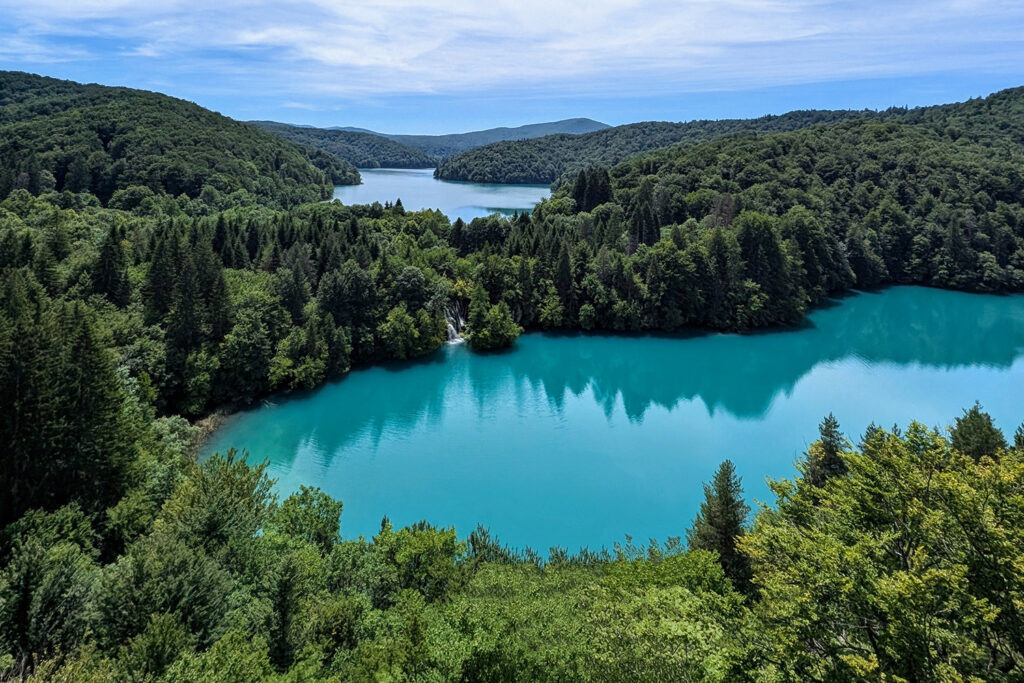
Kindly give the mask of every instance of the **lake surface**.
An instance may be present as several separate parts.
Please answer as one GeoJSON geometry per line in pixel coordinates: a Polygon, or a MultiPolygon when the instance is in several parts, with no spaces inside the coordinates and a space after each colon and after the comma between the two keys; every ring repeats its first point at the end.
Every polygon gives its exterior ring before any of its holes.
{"type": "Polygon", "coordinates": [[[448,346],[421,362],[367,368],[303,397],[279,399],[233,418],[206,444],[205,454],[233,446],[250,451],[255,461],[267,458],[282,495],[304,484],[316,485],[343,501],[342,535],[374,535],[384,514],[399,526],[425,519],[467,535],[478,522],[489,526],[502,542],[546,551],[551,546],[600,548],[631,535],[640,541],[683,535],[702,499],[702,485],[725,457],[735,462],[749,498],[772,501],[764,477],[792,476],[794,462],[816,436],[817,423],[831,410],[854,442],[869,423],[906,425],[912,418],[942,428],[978,399],[1010,436],[1024,415],[1024,296],[998,297],[907,287],[853,295],[813,313],[802,330],[746,335],[644,336],[524,334],[509,353],[479,356],[462,344],[448,346]]]}
{"type": "Polygon", "coordinates": [[[400,198],[406,210],[439,209],[454,222],[458,217],[468,222],[474,218],[497,213],[508,215],[530,211],[542,199],[551,195],[547,185],[486,184],[437,180],[433,176],[433,169],[360,169],[363,184],[352,186],[335,186],[334,198],[348,205],[393,202],[400,198]]]}

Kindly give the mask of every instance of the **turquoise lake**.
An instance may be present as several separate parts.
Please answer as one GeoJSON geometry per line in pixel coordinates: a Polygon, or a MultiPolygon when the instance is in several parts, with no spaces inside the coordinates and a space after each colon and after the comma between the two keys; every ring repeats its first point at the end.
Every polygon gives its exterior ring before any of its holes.
{"type": "Polygon", "coordinates": [[[977,399],[1009,435],[1024,416],[1024,296],[1000,297],[905,287],[849,296],[813,312],[801,329],[745,335],[632,336],[525,334],[507,354],[478,355],[462,344],[448,345],[424,360],[363,369],[306,396],[275,398],[256,409],[232,417],[205,445],[204,454],[233,446],[250,451],[253,460],[267,459],[282,496],[304,484],[316,485],[343,501],[342,536],[374,535],[384,514],[399,526],[425,519],[466,535],[481,522],[504,543],[546,551],[550,546],[599,548],[631,536],[640,541],[684,535],[703,496],[701,486],[725,457],[734,460],[749,499],[772,500],[764,478],[789,476],[824,415],[831,411],[854,442],[869,423],[905,425],[912,419],[943,428],[977,399]]]}
{"type": "Polygon", "coordinates": [[[335,186],[334,198],[348,205],[394,202],[400,198],[406,210],[439,209],[454,222],[458,218],[468,221],[497,212],[505,215],[532,210],[534,205],[551,194],[548,185],[487,184],[436,180],[433,176],[433,169],[360,169],[363,184],[352,186],[335,186]]]}

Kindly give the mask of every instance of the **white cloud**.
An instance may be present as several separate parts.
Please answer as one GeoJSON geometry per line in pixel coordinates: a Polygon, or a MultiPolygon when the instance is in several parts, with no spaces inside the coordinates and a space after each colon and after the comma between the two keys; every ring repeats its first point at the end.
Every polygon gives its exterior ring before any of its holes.
{"type": "Polygon", "coordinates": [[[322,108],[312,104],[295,101],[286,101],[280,104],[283,108],[296,109],[310,111],[318,111],[322,108]]]}
{"type": "MultiPolygon", "coordinates": [[[[60,36],[62,49],[78,40],[82,54],[90,50],[90,39],[116,42],[124,59],[167,60],[176,69],[203,69],[278,93],[373,94],[457,92],[518,87],[636,94],[771,86],[870,76],[904,76],[952,69],[1005,68],[1024,62],[1024,4],[1002,0],[879,1],[839,2],[824,0],[545,0],[378,0],[374,2],[307,0],[296,2],[228,0],[200,5],[173,0],[157,3],[122,0],[36,0],[32,3],[0,1],[0,24],[15,32],[30,62],[53,58],[44,48],[47,39],[60,36]]],[[[0,56],[20,49],[8,42],[0,56]]]]}

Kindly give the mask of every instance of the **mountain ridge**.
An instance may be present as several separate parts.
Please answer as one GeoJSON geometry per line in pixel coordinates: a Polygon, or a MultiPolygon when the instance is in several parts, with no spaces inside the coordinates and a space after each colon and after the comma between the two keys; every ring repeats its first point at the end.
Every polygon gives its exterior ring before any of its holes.
{"type": "Polygon", "coordinates": [[[578,135],[606,129],[612,126],[586,117],[576,117],[554,121],[529,124],[512,127],[504,126],[467,132],[436,135],[398,134],[382,133],[363,128],[353,127],[332,127],[332,129],[376,135],[396,141],[419,150],[431,156],[439,159],[487,144],[505,141],[531,139],[556,134],[578,135]]]}

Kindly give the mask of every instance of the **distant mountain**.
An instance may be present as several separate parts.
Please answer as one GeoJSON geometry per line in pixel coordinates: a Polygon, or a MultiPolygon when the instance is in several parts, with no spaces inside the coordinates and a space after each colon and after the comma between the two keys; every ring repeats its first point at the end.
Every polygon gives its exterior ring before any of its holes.
{"type": "Polygon", "coordinates": [[[359,168],[431,168],[436,165],[436,161],[418,149],[380,135],[362,130],[326,129],[304,126],[297,126],[269,121],[251,121],[250,124],[285,139],[320,150],[359,168]]]}
{"type": "Polygon", "coordinates": [[[149,91],[78,83],[19,72],[0,71],[0,198],[18,186],[37,194],[53,190],[93,193],[106,204],[117,190],[132,190],[133,196],[142,196],[147,190],[158,195],[183,196],[216,204],[219,197],[233,196],[236,203],[252,202],[282,207],[329,198],[334,185],[360,182],[354,167],[315,149],[288,142],[184,100],[149,91]]]}
{"type": "MultiPolygon", "coordinates": [[[[350,127],[332,126],[325,129],[330,130],[338,130],[350,132],[364,133],[388,138],[389,136],[368,129],[356,127],[350,127]]],[[[306,127],[314,127],[312,126],[303,126],[306,127]]]]}
{"type": "Polygon", "coordinates": [[[524,140],[555,134],[579,135],[609,128],[609,125],[587,118],[573,118],[558,121],[525,125],[517,127],[501,127],[471,132],[441,135],[402,135],[379,133],[362,128],[348,127],[340,127],[336,130],[366,133],[382,136],[419,150],[432,157],[440,159],[488,144],[505,141],[524,140]]]}

